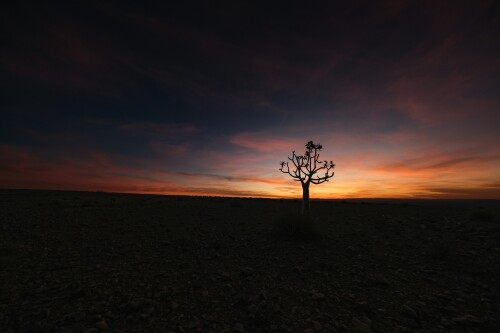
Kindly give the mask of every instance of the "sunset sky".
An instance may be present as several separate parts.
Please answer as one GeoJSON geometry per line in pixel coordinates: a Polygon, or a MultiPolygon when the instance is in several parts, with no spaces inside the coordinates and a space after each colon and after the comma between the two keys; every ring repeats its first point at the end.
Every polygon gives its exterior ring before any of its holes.
{"type": "Polygon", "coordinates": [[[232,1],[218,7],[206,2],[177,1],[183,5],[159,4],[148,6],[126,1],[111,5],[101,1],[86,1],[79,5],[68,3],[51,7],[41,3],[9,5],[1,12],[0,85],[0,188],[60,189],[141,193],[273,197],[301,197],[301,186],[279,170],[279,163],[294,151],[303,152],[306,141],[320,142],[324,147],[321,156],[336,163],[335,176],[327,183],[311,187],[311,198],[500,198],[500,10],[499,1],[358,1],[288,2],[260,5],[252,1],[232,1]]]}

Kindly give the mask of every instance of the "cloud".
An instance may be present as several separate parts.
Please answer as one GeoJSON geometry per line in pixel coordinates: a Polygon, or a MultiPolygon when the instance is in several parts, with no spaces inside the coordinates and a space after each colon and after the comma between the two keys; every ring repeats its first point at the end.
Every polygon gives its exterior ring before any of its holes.
{"type": "Polygon", "coordinates": [[[429,198],[462,199],[475,199],[479,198],[486,199],[500,199],[500,182],[495,182],[491,183],[482,183],[475,186],[466,185],[453,187],[434,187],[430,186],[425,188],[423,197],[429,198]]]}
{"type": "Polygon", "coordinates": [[[172,144],[174,143],[169,143],[162,141],[153,141],[149,143],[149,147],[156,155],[161,157],[168,158],[177,157],[177,158],[185,156],[190,152],[191,152],[192,146],[189,142],[180,143],[172,144]]]}
{"type": "Polygon", "coordinates": [[[194,173],[182,171],[156,170],[157,167],[144,165],[136,167],[131,167],[118,164],[114,161],[114,157],[99,151],[80,151],[77,158],[68,158],[63,155],[55,156],[48,160],[27,149],[10,145],[0,145],[0,157],[2,161],[0,165],[0,187],[9,188],[40,188],[74,190],[145,193],[195,195],[222,195],[273,197],[278,196],[265,190],[251,189],[246,189],[236,186],[229,186],[230,183],[267,184],[271,185],[284,184],[282,180],[239,176],[227,176],[214,174],[194,173]],[[211,184],[208,180],[214,180],[217,182],[211,184]]]}
{"type": "Polygon", "coordinates": [[[285,184],[290,183],[279,179],[273,179],[253,177],[242,176],[226,175],[210,174],[202,173],[180,172],[176,172],[178,175],[196,178],[207,178],[232,182],[254,183],[277,184],[285,184]]]}
{"type": "Polygon", "coordinates": [[[490,165],[493,163],[500,163],[500,154],[494,155],[484,155],[469,153],[462,151],[451,152],[438,154],[428,154],[414,158],[401,160],[397,162],[391,162],[379,165],[374,167],[373,170],[381,172],[393,173],[422,174],[426,174],[438,172],[443,172],[459,170],[463,171],[480,168],[490,165]]]}
{"type": "Polygon", "coordinates": [[[168,140],[195,134],[201,131],[194,124],[176,123],[147,122],[138,122],[136,123],[128,123],[119,125],[119,128],[126,133],[151,138],[158,140],[168,140]]]}
{"type": "Polygon", "coordinates": [[[292,148],[299,145],[303,146],[304,144],[303,140],[296,139],[296,138],[273,136],[265,132],[244,132],[233,135],[229,138],[229,142],[233,144],[241,147],[248,148],[255,151],[263,153],[273,153],[290,150],[292,146],[292,148]]]}

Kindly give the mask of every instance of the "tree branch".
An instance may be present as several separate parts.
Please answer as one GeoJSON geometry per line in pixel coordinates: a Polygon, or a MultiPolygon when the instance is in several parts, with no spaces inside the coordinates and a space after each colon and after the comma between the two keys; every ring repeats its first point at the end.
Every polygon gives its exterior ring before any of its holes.
{"type": "Polygon", "coordinates": [[[319,169],[318,170],[322,169],[326,169],[325,174],[324,176],[315,178],[311,178],[311,182],[314,184],[320,184],[327,181],[334,176],[334,172],[333,170],[335,166],[336,165],[332,163],[329,165],[328,166],[325,162],[325,165],[319,169]],[[331,170],[331,175],[330,173],[331,170]]]}
{"type": "Polygon", "coordinates": [[[292,177],[294,181],[300,181],[303,185],[311,183],[316,184],[320,184],[327,181],[335,175],[333,170],[335,166],[332,161],[319,161],[320,154],[319,153],[323,148],[321,144],[316,144],[312,141],[306,142],[306,150],[304,155],[297,155],[294,150],[292,153],[292,157],[288,157],[288,160],[292,162],[296,170],[290,170],[289,162],[281,162],[280,172],[289,174],[292,177]],[[322,170],[324,170],[324,175],[320,177],[317,173],[322,170]]]}
{"type": "Polygon", "coordinates": [[[295,173],[297,173],[296,170],[292,171],[296,174],[295,175],[290,172],[290,170],[288,162],[281,162],[281,166],[279,170],[283,173],[287,173],[288,174],[293,178],[298,179],[296,178],[301,178],[295,173]],[[284,168],[286,165],[286,171],[284,168]]]}

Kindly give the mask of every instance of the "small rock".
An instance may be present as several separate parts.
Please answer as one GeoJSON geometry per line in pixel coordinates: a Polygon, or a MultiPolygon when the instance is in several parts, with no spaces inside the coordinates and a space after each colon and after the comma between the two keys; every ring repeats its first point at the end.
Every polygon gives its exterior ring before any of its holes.
{"type": "Polygon", "coordinates": [[[100,330],[105,330],[109,329],[109,327],[105,320],[102,320],[98,322],[94,326],[100,330]]]}
{"type": "Polygon", "coordinates": [[[76,322],[81,322],[84,318],[85,320],[86,315],[85,313],[81,311],[77,311],[77,312],[72,313],[67,316],[67,317],[76,322]]]}
{"type": "Polygon", "coordinates": [[[245,331],[243,324],[240,323],[236,323],[234,326],[234,330],[237,332],[244,333],[245,331]]]}
{"type": "Polygon", "coordinates": [[[402,309],[401,311],[404,316],[414,319],[418,319],[419,317],[416,311],[412,308],[407,305],[403,305],[402,309]]]}
{"type": "Polygon", "coordinates": [[[354,317],[352,321],[352,332],[355,333],[373,333],[373,332],[370,325],[358,319],[359,318],[354,317]]]}
{"type": "Polygon", "coordinates": [[[90,322],[94,322],[96,323],[102,320],[102,315],[97,313],[95,313],[88,316],[88,321],[90,322]]]}
{"type": "Polygon", "coordinates": [[[317,291],[313,291],[312,295],[312,299],[315,300],[320,300],[325,299],[325,295],[317,291]]]}
{"type": "Polygon", "coordinates": [[[462,279],[464,282],[470,285],[474,285],[475,283],[474,279],[471,278],[467,276],[463,276],[462,279]]]}
{"type": "Polygon", "coordinates": [[[358,312],[366,313],[370,312],[370,309],[368,303],[365,301],[361,301],[354,304],[353,309],[358,312]]]}
{"type": "Polygon", "coordinates": [[[320,330],[324,327],[322,327],[321,323],[320,323],[317,321],[313,320],[312,323],[315,330],[320,330]]]}
{"type": "MultiPolygon", "coordinates": [[[[61,333],[71,333],[75,332],[75,328],[71,326],[67,326],[69,327],[61,327],[60,331],[58,332],[61,333]]],[[[13,331],[6,331],[9,332],[13,333],[13,331]]]]}
{"type": "Polygon", "coordinates": [[[41,319],[46,318],[50,313],[50,311],[46,308],[39,306],[37,306],[33,309],[32,314],[34,318],[41,319]]]}
{"type": "Polygon", "coordinates": [[[391,284],[387,278],[385,276],[381,275],[376,275],[371,277],[371,283],[374,285],[386,286],[390,286],[391,284]]]}
{"type": "Polygon", "coordinates": [[[149,307],[144,309],[144,313],[152,314],[155,310],[155,308],[153,307],[149,307]]]}
{"type": "Polygon", "coordinates": [[[258,309],[258,306],[255,304],[253,303],[249,305],[247,309],[247,311],[251,313],[255,313],[258,309]]]}
{"type": "Polygon", "coordinates": [[[189,324],[186,326],[185,327],[189,329],[193,329],[199,327],[200,323],[198,318],[196,316],[193,321],[189,324]]]}
{"type": "Polygon", "coordinates": [[[469,314],[466,314],[460,317],[454,318],[453,317],[452,321],[458,324],[473,326],[475,326],[481,324],[481,323],[480,319],[474,316],[469,314]]]}
{"type": "Polygon", "coordinates": [[[449,327],[450,325],[450,324],[449,320],[444,317],[441,317],[440,322],[443,327],[449,327]]]}
{"type": "Polygon", "coordinates": [[[249,266],[246,266],[241,269],[241,275],[245,276],[249,276],[253,275],[254,270],[253,269],[253,268],[249,266]]]}
{"type": "Polygon", "coordinates": [[[142,307],[142,302],[138,300],[133,300],[124,306],[130,312],[135,312],[139,311],[142,307]]]}
{"type": "Polygon", "coordinates": [[[279,329],[283,332],[291,332],[292,330],[285,324],[281,324],[279,327],[279,329]]]}

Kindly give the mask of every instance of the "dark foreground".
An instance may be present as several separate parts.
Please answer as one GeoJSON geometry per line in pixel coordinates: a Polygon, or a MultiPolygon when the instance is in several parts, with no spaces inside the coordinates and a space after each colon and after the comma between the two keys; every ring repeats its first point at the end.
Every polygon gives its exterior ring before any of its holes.
{"type": "Polygon", "coordinates": [[[298,209],[297,202],[281,200],[174,197],[43,191],[0,191],[0,329],[4,332],[307,332],[500,332],[499,280],[500,276],[500,223],[496,204],[481,209],[479,204],[413,203],[312,202],[312,208],[324,237],[314,241],[282,240],[272,233],[273,222],[278,216],[298,209]]]}

